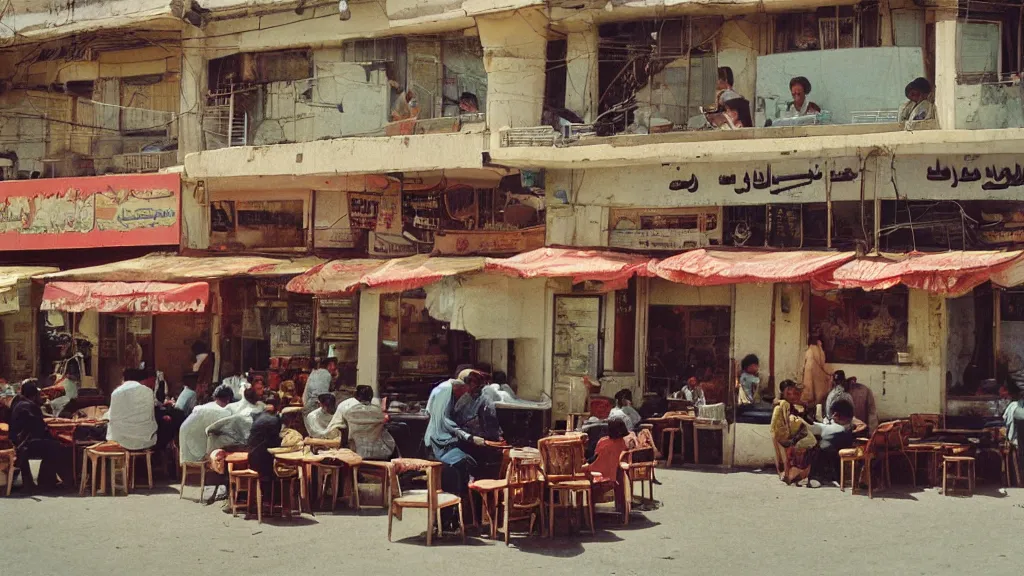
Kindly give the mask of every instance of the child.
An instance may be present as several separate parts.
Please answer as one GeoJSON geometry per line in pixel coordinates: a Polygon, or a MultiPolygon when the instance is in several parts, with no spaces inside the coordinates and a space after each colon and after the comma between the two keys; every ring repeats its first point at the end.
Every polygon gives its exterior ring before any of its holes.
{"type": "Polygon", "coordinates": [[[739,400],[740,404],[750,404],[755,402],[755,395],[757,392],[760,384],[759,371],[759,360],[757,356],[753,354],[749,354],[741,360],[741,373],[739,379],[739,400]]]}

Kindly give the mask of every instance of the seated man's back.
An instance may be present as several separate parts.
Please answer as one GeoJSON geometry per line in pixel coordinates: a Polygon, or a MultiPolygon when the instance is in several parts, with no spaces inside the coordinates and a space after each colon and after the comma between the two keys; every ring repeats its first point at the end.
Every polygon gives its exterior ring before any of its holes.
{"type": "Polygon", "coordinates": [[[377,460],[388,459],[394,453],[396,444],[393,438],[385,428],[385,416],[380,407],[371,403],[367,404],[360,403],[347,410],[344,415],[344,421],[348,431],[349,447],[365,459],[377,460]]]}
{"type": "Polygon", "coordinates": [[[222,419],[232,416],[227,408],[219,406],[215,401],[195,407],[179,429],[179,449],[181,462],[200,462],[207,454],[207,449],[209,445],[207,428],[222,419]]]}
{"type": "Polygon", "coordinates": [[[157,440],[157,424],[155,416],[155,395],[153,390],[136,381],[126,381],[111,394],[110,408],[106,416],[109,421],[106,440],[116,442],[128,450],[141,450],[153,447],[157,440]]]}

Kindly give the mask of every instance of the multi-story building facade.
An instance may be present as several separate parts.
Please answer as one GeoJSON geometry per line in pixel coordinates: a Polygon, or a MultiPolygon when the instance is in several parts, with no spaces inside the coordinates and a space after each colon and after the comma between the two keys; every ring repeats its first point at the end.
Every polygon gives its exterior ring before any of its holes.
{"type": "MultiPolygon", "coordinates": [[[[523,397],[552,396],[556,420],[571,410],[569,378],[585,374],[603,382],[602,394],[666,392],[694,373],[731,404],[736,360],[756,353],[767,396],[782,379],[801,379],[808,337],[821,337],[830,369],[842,369],[873,389],[881,417],[994,410],[1000,379],[1024,354],[1017,327],[1013,266],[1019,239],[1019,154],[1024,144],[1020,7],[1005,3],[769,1],[722,4],[662,1],[362,2],[196,0],[187,6],[172,2],[92,2],[69,9],[32,1],[2,15],[0,142],[6,163],[4,179],[96,176],[155,170],[181,182],[172,222],[183,254],[315,258],[352,263],[358,298],[322,290],[312,308],[319,327],[291,345],[348,358],[355,381],[395,392],[406,381],[429,382],[461,361],[486,362],[515,376],[523,397]],[[447,272],[479,271],[483,258],[508,256],[547,245],[659,259],[629,281],[581,282],[551,266],[532,279],[476,274],[403,295],[447,272]],[[412,282],[374,288],[358,274],[382,273],[372,261],[432,254],[434,277],[417,268],[412,282]],[[728,83],[727,100],[745,100],[747,111],[725,118],[719,96],[728,83]],[[952,252],[940,263],[902,256],[912,252],[952,252]],[[972,263],[1000,274],[993,284],[972,263]],[[709,129],[724,122],[740,129],[709,129]]],[[[274,344],[246,344],[259,329],[242,309],[270,303],[263,287],[242,283],[227,290],[245,304],[207,326],[214,348],[238,367],[251,357],[274,356],[274,344]]],[[[755,461],[765,449],[739,424],[725,433],[726,460],[755,461]]],[[[18,182],[0,182],[5,199],[22,190],[45,195],[43,179],[36,190],[18,182]]],[[[123,243],[147,249],[167,243],[149,237],[123,243]]]]}

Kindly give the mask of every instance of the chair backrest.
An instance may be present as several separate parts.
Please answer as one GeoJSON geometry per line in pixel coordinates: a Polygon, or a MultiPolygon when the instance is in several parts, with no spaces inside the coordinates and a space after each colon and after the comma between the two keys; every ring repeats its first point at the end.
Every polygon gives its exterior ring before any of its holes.
{"type": "Polygon", "coordinates": [[[506,475],[508,485],[510,502],[512,506],[531,506],[543,503],[544,495],[544,479],[541,462],[534,460],[526,460],[518,458],[510,458],[506,475]]]}
{"type": "Polygon", "coordinates": [[[549,437],[541,440],[538,444],[542,459],[544,473],[548,482],[555,482],[585,479],[589,477],[584,469],[585,459],[585,445],[583,439],[559,437],[549,437]]]}
{"type": "Polygon", "coordinates": [[[654,452],[652,448],[638,448],[623,452],[620,461],[628,465],[627,473],[630,479],[634,480],[645,479],[653,479],[653,473],[656,463],[654,457],[654,452]]]}
{"type": "Polygon", "coordinates": [[[913,436],[919,438],[928,436],[932,430],[937,429],[942,427],[942,417],[938,414],[930,414],[918,413],[910,415],[910,422],[913,436]]]}
{"type": "Polygon", "coordinates": [[[899,421],[891,421],[880,424],[871,435],[866,449],[868,453],[873,454],[887,449],[890,444],[890,440],[898,430],[899,421]]]}

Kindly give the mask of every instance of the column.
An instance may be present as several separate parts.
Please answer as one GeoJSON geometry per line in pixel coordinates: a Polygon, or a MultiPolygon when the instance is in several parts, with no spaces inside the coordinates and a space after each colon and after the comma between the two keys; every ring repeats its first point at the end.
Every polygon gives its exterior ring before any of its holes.
{"type": "Polygon", "coordinates": [[[521,9],[510,16],[506,14],[477,17],[477,24],[484,53],[484,64],[488,77],[486,112],[488,126],[492,133],[492,138],[497,138],[498,130],[505,127],[527,127],[540,125],[544,101],[545,89],[547,39],[548,18],[543,11],[536,9],[521,9]]]}
{"type": "Polygon", "coordinates": [[[201,43],[203,38],[201,32],[188,30],[183,33],[183,40],[178,127],[178,163],[183,164],[186,155],[202,151],[204,147],[204,135],[202,129],[202,117],[208,85],[207,60],[204,55],[201,43]]]}
{"type": "Polygon", "coordinates": [[[586,123],[593,122],[597,116],[599,100],[598,65],[598,35],[597,26],[591,22],[583,30],[570,32],[567,37],[565,106],[582,117],[586,123]]]}
{"type": "Polygon", "coordinates": [[[379,324],[381,312],[380,307],[380,294],[374,292],[362,291],[359,296],[358,356],[357,373],[357,385],[366,385],[371,386],[376,394],[378,390],[379,353],[379,324]]]}
{"type": "Polygon", "coordinates": [[[934,101],[936,105],[936,115],[940,129],[947,130],[956,128],[955,100],[957,67],[956,57],[957,11],[955,4],[952,8],[936,9],[935,14],[935,72],[934,101]]]}

